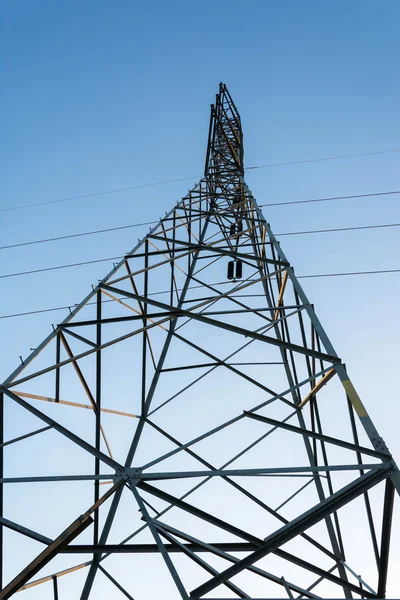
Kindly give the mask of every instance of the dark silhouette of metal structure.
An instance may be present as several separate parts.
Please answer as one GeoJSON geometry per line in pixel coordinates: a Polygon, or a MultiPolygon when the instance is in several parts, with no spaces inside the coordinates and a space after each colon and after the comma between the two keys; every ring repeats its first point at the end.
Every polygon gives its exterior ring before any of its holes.
{"type": "Polygon", "coordinates": [[[211,115],[204,177],[89,294],[1,386],[1,488],[0,509],[2,600],[29,589],[28,598],[184,598],[384,598],[388,578],[391,525],[395,491],[400,492],[400,474],[383,440],[377,432],[348,375],[244,179],[243,140],[239,113],[225,85],[221,83],[211,115]]]}

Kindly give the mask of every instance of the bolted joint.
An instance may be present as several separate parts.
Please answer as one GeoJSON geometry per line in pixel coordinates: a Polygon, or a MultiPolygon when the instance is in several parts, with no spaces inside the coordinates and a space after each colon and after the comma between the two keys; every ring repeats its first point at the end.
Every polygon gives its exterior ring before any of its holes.
{"type": "Polygon", "coordinates": [[[122,479],[126,482],[131,485],[136,485],[141,479],[142,473],[142,469],[138,468],[119,468],[115,470],[115,475],[113,480],[115,484],[122,479]]]}

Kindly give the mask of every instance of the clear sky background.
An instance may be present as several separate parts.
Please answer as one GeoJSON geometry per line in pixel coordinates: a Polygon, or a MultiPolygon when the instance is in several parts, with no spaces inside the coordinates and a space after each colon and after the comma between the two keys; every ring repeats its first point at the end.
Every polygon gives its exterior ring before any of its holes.
{"type": "MultiPolygon", "coordinates": [[[[171,208],[203,172],[210,105],[221,81],[226,83],[241,113],[245,139],[245,164],[255,166],[400,149],[399,92],[399,35],[400,4],[394,0],[338,0],[333,3],[313,1],[159,1],[3,0],[0,9],[1,96],[1,246],[153,220],[171,208]],[[182,178],[188,180],[21,209],[16,207],[182,178]]],[[[378,428],[395,456],[400,461],[398,372],[400,273],[302,280],[303,285],[378,428]]],[[[400,151],[354,158],[265,167],[246,171],[246,180],[260,204],[399,190],[400,151]]],[[[280,242],[299,275],[400,268],[399,227],[371,230],[282,237],[280,242]]],[[[399,196],[394,195],[267,208],[263,211],[276,233],[400,222],[399,196]]],[[[1,279],[0,316],[77,304],[113,262],[1,279]]],[[[123,255],[147,232],[148,226],[57,242],[0,250],[0,275],[123,255]]],[[[2,345],[1,378],[5,378],[30,352],[66,314],[66,310],[0,320],[2,345]]]]}

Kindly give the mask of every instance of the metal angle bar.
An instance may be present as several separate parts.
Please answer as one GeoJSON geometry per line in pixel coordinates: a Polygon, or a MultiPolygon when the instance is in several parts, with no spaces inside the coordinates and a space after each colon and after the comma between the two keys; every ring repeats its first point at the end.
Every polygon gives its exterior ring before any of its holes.
{"type": "MultiPolygon", "coordinates": [[[[90,544],[72,544],[62,550],[61,554],[98,553],[123,554],[146,554],[161,553],[157,544],[141,544],[105,544],[94,546],[90,544]]],[[[248,542],[217,542],[212,544],[215,548],[229,552],[251,552],[259,547],[248,542]]],[[[192,552],[206,552],[209,551],[202,546],[194,543],[186,544],[186,548],[192,552]]],[[[178,548],[172,544],[165,544],[164,546],[168,553],[172,553],[181,552],[178,548]]]]}
{"type": "MultiPolygon", "coordinates": [[[[95,397],[94,401],[95,421],[95,447],[98,452],[101,446],[101,434],[102,434],[110,455],[112,456],[106,437],[102,428],[101,419],[101,369],[102,365],[101,360],[101,351],[96,352],[95,361],[95,397]]],[[[93,544],[98,544],[99,526],[99,512],[98,509],[94,512],[93,544]]],[[[102,298],[101,293],[99,290],[96,296],[96,319],[101,321],[102,311],[102,298]]],[[[100,494],[99,480],[97,478],[94,483],[94,500],[95,504],[99,500],[100,494]]],[[[98,322],[95,328],[96,336],[96,347],[99,348],[101,344],[101,326],[98,322]]],[[[100,460],[96,456],[94,464],[96,477],[100,474],[100,460]]]]}
{"type": "MultiPolygon", "coordinates": [[[[378,570],[379,570],[379,553],[377,539],[373,519],[371,506],[368,494],[367,492],[364,496],[365,505],[370,532],[372,544],[374,550],[375,558],[378,570]]],[[[352,404],[348,398],[347,400],[348,409],[353,436],[354,441],[357,445],[359,443],[359,439],[354,415],[354,408],[352,404]]],[[[359,463],[362,463],[362,457],[360,453],[357,453],[357,458],[359,463]]],[[[365,472],[360,468],[360,473],[361,475],[365,472]]]]}
{"type": "MultiPolygon", "coordinates": [[[[202,547],[204,552],[209,552],[221,557],[232,563],[237,563],[240,559],[230,554],[217,544],[217,545],[204,542],[165,523],[157,521],[156,526],[161,526],[166,530],[192,544],[197,544],[202,547]]],[[[247,570],[276,583],[282,585],[280,578],[258,567],[250,566],[247,570]]],[[[320,597],[292,583],[288,582],[292,590],[305,595],[310,598],[320,598],[320,597]]],[[[283,558],[288,559],[291,555],[277,551],[277,555],[283,558]]],[[[317,569],[318,572],[326,573],[321,569],[317,569]]],[[[254,546],[254,544],[249,543],[249,547],[254,546]]]]}
{"type": "Polygon", "coordinates": [[[394,487],[391,480],[387,479],[386,484],[384,502],[382,527],[381,542],[379,566],[379,575],[377,595],[380,596],[385,597],[386,593],[386,586],[389,561],[389,551],[391,534],[394,498],[394,487]]]}
{"type": "Polygon", "coordinates": [[[136,486],[143,491],[187,512],[228,532],[240,538],[248,541],[254,543],[259,546],[262,541],[258,538],[218,518],[213,516],[198,508],[170,494],[152,486],[145,482],[141,481],[136,486]]]}
{"type": "Polygon", "coordinates": [[[174,565],[169,556],[161,539],[157,529],[154,524],[149,514],[143,501],[134,484],[130,486],[130,488],[138,504],[140,510],[147,524],[164,559],[164,561],[183,600],[188,600],[189,597],[177,572],[174,565]]]}
{"type": "Polygon", "coordinates": [[[34,540],[42,543],[47,545],[51,544],[53,540],[45,536],[30,529],[3,517],[0,517],[0,524],[8,528],[9,529],[21,534],[34,540]]]}
{"type": "MultiPolygon", "coordinates": [[[[170,265],[171,269],[170,276],[170,303],[173,304],[174,292],[175,292],[177,302],[179,302],[178,286],[177,285],[175,273],[175,263],[171,261],[170,265]]],[[[166,243],[169,255],[172,259],[175,253],[175,246],[173,243],[172,248],[170,243],[166,243]]],[[[173,236],[174,240],[176,236],[176,228],[175,230],[176,222],[176,213],[174,213],[173,236]]],[[[166,238],[166,231],[163,225],[162,230],[164,235],[166,238]]],[[[199,218],[199,235],[201,228],[201,221],[199,218]]],[[[137,289],[134,289],[135,293],[139,293],[137,289]]],[[[147,292],[145,295],[148,296],[147,292]]],[[[156,368],[156,365],[153,366],[156,368]]],[[[189,261],[189,254],[188,259],[189,261]]]]}
{"type": "MultiPolygon", "coordinates": [[[[16,477],[4,477],[0,478],[0,483],[29,483],[40,482],[63,481],[85,481],[94,480],[92,481],[109,480],[114,477],[114,473],[112,474],[100,474],[80,475],[38,476],[16,477]]],[[[368,464],[364,466],[368,469],[368,464]]]]}
{"type": "MultiPolygon", "coordinates": [[[[325,578],[322,574],[319,578],[310,585],[308,586],[307,591],[310,591],[325,579],[325,578]]],[[[329,569],[328,572],[330,575],[337,567],[337,565],[335,565],[329,569]]],[[[300,600],[302,597],[302,595],[301,595],[297,597],[297,600],[300,600]]]]}
{"type": "MultiPolygon", "coordinates": [[[[176,546],[178,550],[182,550],[180,551],[187,556],[197,564],[207,571],[209,574],[214,575],[218,574],[218,571],[212,567],[205,561],[199,557],[184,544],[175,539],[173,536],[166,532],[160,525],[157,529],[162,536],[170,542],[172,546],[176,546]]],[[[231,582],[227,581],[224,585],[229,589],[236,594],[241,598],[250,598],[246,593],[231,582]]]]}
{"type": "MultiPolygon", "coordinates": [[[[60,405],[64,405],[76,408],[80,408],[88,410],[94,410],[93,404],[83,404],[55,398],[45,396],[41,396],[34,394],[23,392],[19,390],[13,390],[15,394],[21,397],[26,398],[53,403],[60,405]]],[[[121,411],[105,408],[100,408],[100,412],[103,412],[111,414],[133,418],[139,418],[139,416],[132,413],[128,413],[121,411]]],[[[52,428],[51,427],[47,427],[42,430],[38,430],[37,433],[46,429],[52,428]]],[[[7,441],[4,445],[8,444],[7,441]]]]}
{"type": "Polygon", "coordinates": [[[113,459],[97,449],[49,417],[26,402],[10,390],[0,385],[0,389],[13,400],[29,412],[48,424],[60,433],[91,454],[99,457],[101,461],[107,464],[115,470],[120,469],[122,466],[113,459]]]}
{"type": "Polygon", "coordinates": [[[291,500],[296,496],[305,488],[312,483],[313,480],[311,479],[308,481],[295,492],[290,496],[274,510],[277,511],[279,510],[291,500]]]}
{"type": "Polygon", "coordinates": [[[279,313],[283,307],[283,298],[286,287],[288,276],[287,271],[285,271],[281,285],[277,301],[277,306],[279,307],[275,312],[274,320],[278,320],[279,313]]]}
{"type": "MultiPolygon", "coordinates": [[[[136,294],[138,291],[128,262],[126,260],[125,266],[127,271],[130,276],[131,274],[130,280],[133,290],[136,294]]],[[[151,358],[154,369],[156,368],[156,364],[152,347],[150,341],[149,334],[146,330],[146,336],[148,340],[148,342],[150,353],[151,358]]],[[[139,302],[139,310],[142,314],[143,312],[143,307],[139,302]]],[[[162,224],[163,229],[164,229],[164,225],[162,224]]],[[[144,321],[143,320],[143,325],[145,325],[144,321]]]]}
{"type": "Polygon", "coordinates": [[[59,600],[58,589],[57,577],[53,576],[52,578],[53,582],[53,586],[54,600],[59,600]]]}
{"type": "MultiPolygon", "coordinates": [[[[263,263],[286,268],[289,264],[287,261],[282,261],[253,256],[246,254],[238,253],[234,251],[226,250],[215,245],[201,244],[195,244],[177,239],[176,238],[175,243],[186,247],[193,251],[209,251],[231,257],[238,257],[247,260],[254,260],[263,262],[263,263]]],[[[172,238],[163,238],[159,236],[150,235],[147,237],[161,241],[167,241],[172,242],[172,238]]],[[[217,244],[221,241],[219,239],[217,242],[213,242],[213,244],[217,244]]]]}
{"type": "MultiPolygon", "coordinates": [[[[3,477],[4,473],[4,446],[3,448],[4,440],[4,395],[0,390],[0,459],[0,477],[3,477]]],[[[0,590],[3,586],[3,566],[4,552],[3,527],[4,526],[0,525],[0,590]]],[[[4,502],[4,491],[3,486],[0,486],[0,518],[3,518],[4,502]]]]}
{"type": "MultiPolygon", "coordinates": [[[[254,563],[292,539],[297,535],[323,519],[353,499],[380,482],[391,474],[393,467],[387,467],[387,468],[364,475],[321,502],[272,534],[267,537],[264,541],[264,545],[249,556],[244,558],[238,563],[222,572],[211,580],[201,585],[191,592],[191,597],[198,599],[215,588],[226,580],[236,575],[254,563]]],[[[342,583],[347,587],[348,581],[342,583]]]]}
{"type": "MultiPolygon", "coordinates": [[[[245,416],[255,420],[279,427],[286,430],[313,438],[358,452],[360,452],[386,461],[391,460],[391,456],[385,453],[367,448],[329,436],[291,425],[266,417],[245,411],[244,412],[245,416]]],[[[358,465],[359,469],[363,465],[358,465]]]]}
{"type": "MultiPolygon", "coordinates": [[[[70,328],[85,326],[89,326],[96,325],[100,323],[101,325],[132,321],[143,320],[143,314],[137,314],[137,315],[109,318],[104,318],[99,321],[95,319],[84,321],[80,321],[68,324],[63,327],[63,331],[70,331],[70,328]]],[[[149,314],[147,316],[153,318],[165,316],[165,311],[149,314]]]]}
{"type": "Polygon", "coordinates": [[[211,362],[213,363],[200,363],[196,365],[183,365],[178,367],[174,367],[164,368],[160,371],[163,373],[181,371],[195,369],[201,368],[205,368],[221,366],[219,363],[211,362]]]}
{"type": "Polygon", "coordinates": [[[300,409],[304,407],[305,404],[321,390],[336,373],[335,369],[331,369],[331,370],[327,372],[321,380],[319,380],[313,388],[305,398],[300,402],[299,407],[300,409]]]}
{"type": "Polygon", "coordinates": [[[207,173],[209,160],[210,158],[211,148],[213,144],[215,137],[215,132],[213,114],[213,106],[211,109],[209,128],[209,129],[206,158],[204,174],[206,177],[207,173]]]}
{"type": "Polygon", "coordinates": [[[284,577],[282,575],[281,579],[286,591],[287,592],[290,599],[293,600],[294,600],[294,597],[284,577]]]}
{"type": "MultiPolygon", "coordinates": [[[[257,307],[251,308],[247,307],[243,309],[236,309],[220,311],[211,311],[203,312],[204,315],[209,316],[221,315],[230,314],[237,314],[250,313],[248,312],[254,313],[270,311],[272,310],[268,307],[257,307]]],[[[296,308],[296,311],[291,314],[299,314],[297,313],[305,307],[299,306],[289,307],[285,306],[284,309],[292,308],[296,308]]],[[[235,299],[234,297],[230,297],[227,299],[231,300],[235,299]]],[[[271,320],[271,326],[275,325],[271,320]]]]}
{"type": "Polygon", "coordinates": [[[38,434],[50,429],[52,429],[52,426],[48,425],[50,426],[47,426],[29,433],[10,440],[6,442],[0,443],[0,447],[4,447],[11,444],[18,442],[22,440],[38,434]]]}
{"type": "MultiPolygon", "coordinates": [[[[333,517],[336,529],[336,533],[340,551],[343,557],[345,556],[345,552],[343,544],[343,540],[340,526],[339,519],[337,512],[333,512],[333,517]]],[[[316,429],[315,425],[316,425],[320,434],[323,434],[319,411],[318,403],[317,403],[316,398],[313,402],[313,413],[314,423],[313,432],[316,429]]],[[[328,465],[328,456],[325,441],[321,441],[321,448],[324,465],[328,465]]],[[[333,494],[334,490],[332,483],[331,475],[328,471],[327,476],[327,482],[328,486],[329,494],[333,494]]],[[[301,427],[305,427],[305,423],[304,418],[301,422],[299,418],[299,420],[301,427]]],[[[357,461],[360,464],[359,457],[359,453],[356,453],[357,461]]],[[[340,566],[339,569],[340,570],[344,567],[340,566]]]]}
{"type": "Polygon", "coordinates": [[[117,588],[123,594],[130,600],[135,600],[108,572],[104,568],[101,564],[98,564],[98,567],[103,573],[117,588]]]}
{"type": "Polygon", "coordinates": [[[376,595],[376,593],[361,577],[361,576],[356,574],[356,572],[347,565],[345,561],[341,561],[341,564],[358,580],[360,584],[360,588],[362,589],[362,585],[367,589],[373,594],[376,595]]]}
{"type": "Polygon", "coordinates": [[[182,316],[188,317],[205,323],[209,325],[218,327],[237,334],[247,337],[251,337],[256,340],[286,349],[290,349],[301,354],[312,356],[329,362],[336,363],[341,360],[337,357],[315,351],[303,347],[296,344],[290,344],[269,336],[265,336],[240,327],[215,320],[204,316],[198,313],[191,312],[181,308],[172,307],[158,301],[138,295],[129,293],[122,290],[101,284],[102,288],[112,290],[114,293],[127,295],[136,300],[139,300],[169,311],[177,317],[182,316]]]}
{"type": "MultiPolygon", "coordinates": [[[[94,348],[98,348],[98,344],[95,343],[82,336],[81,336],[73,331],[67,326],[60,325],[60,330],[75,338],[84,343],[89,345],[94,348]]],[[[97,320],[96,323],[97,325],[97,320]]]]}
{"type": "MultiPolygon", "coordinates": [[[[68,355],[71,360],[72,364],[77,375],[85,392],[94,408],[95,411],[98,411],[97,406],[95,400],[79,366],[75,357],[66,339],[64,334],[60,331],[60,338],[63,345],[68,355]]],[[[100,352],[99,351],[99,347],[96,343],[95,348],[96,353],[100,352]]]]}
{"type": "MultiPolygon", "coordinates": [[[[142,336],[141,366],[141,412],[142,416],[145,413],[146,397],[147,362],[147,335],[148,331],[144,330],[142,336]]],[[[147,239],[145,245],[146,255],[144,261],[145,270],[144,277],[144,296],[147,297],[148,293],[148,267],[149,263],[148,254],[148,249],[149,245],[147,239]]],[[[147,316],[148,308],[147,304],[143,304],[142,308],[143,318],[143,326],[145,330],[147,323],[147,316]]]]}
{"type": "Polygon", "coordinates": [[[82,563],[70,568],[52,574],[31,582],[21,587],[18,591],[22,591],[50,581],[55,577],[58,578],[64,576],[88,566],[92,563],[89,560],[88,562],[82,563]]]}
{"type": "MultiPolygon", "coordinates": [[[[225,365],[225,360],[221,359],[222,364],[213,362],[207,363],[200,363],[196,365],[184,365],[176,367],[171,367],[163,369],[162,370],[163,373],[170,372],[181,371],[185,370],[201,368],[205,368],[223,366],[225,365]]],[[[265,362],[255,361],[253,362],[244,362],[226,363],[227,365],[232,366],[255,366],[280,365],[284,364],[280,361],[270,362],[265,362]]]]}
{"type": "MultiPolygon", "coordinates": [[[[207,471],[155,472],[141,474],[141,480],[146,481],[204,477],[244,477],[261,476],[271,474],[279,474],[300,473],[307,472],[314,473],[327,471],[350,471],[355,470],[359,471],[361,465],[357,464],[341,464],[337,465],[331,465],[288,467],[260,468],[256,469],[233,469],[229,470],[219,469],[211,469],[207,471]]],[[[364,465],[364,469],[375,470],[387,469],[387,464],[378,463],[380,464],[368,464],[364,465]]]]}
{"type": "MultiPolygon", "coordinates": [[[[56,369],[55,378],[55,397],[57,402],[59,401],[60,393],[60,369],[58,368],[56,369]]],[[[55,360],[57,364],[60,362],[61,358],[61,348],[60,335],[58,332],[57,335],[55,339],[56,347],[56,355],[55,360]]]]}

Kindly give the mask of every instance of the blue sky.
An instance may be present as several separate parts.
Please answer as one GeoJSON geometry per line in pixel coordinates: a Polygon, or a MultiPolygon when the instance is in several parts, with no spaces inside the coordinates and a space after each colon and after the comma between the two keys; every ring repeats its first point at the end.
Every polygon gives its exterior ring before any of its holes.
{"type": "MultiPolygon", "coordinates": [[[[395,1],[257,1],[149,2],[89,0],[3,0],[0,10],[1,98],[2,209],[108,190],[189,177],[186,181],[0,213],[1,245],[157,219],[174,205],[203,171],[210,105],[221,81],[227,83],[243,119],[246,166],[264,165],[341,155],[369,153],[400,148],[398,56],[400,5],[395,1]]],[[[399,405],[391,380],[397,368],[399,330],[396,303],[400,290],[400,274],[304,280],[304,286],[339,354],[345,360],[379,430],[398,460],[400,456],[398,435],[399,405]]],[[[333,196],[399,190],[399,152],[364,157],[248,170],[245,178],[260,204],[333,196]]],[[[398,228],[282,238],[282,246],[299,274],[400,268],[398,228]]],[[[108,262],[77,268],[1,280],[1,315],[78,303],[109,268],[108,262]]],[[[264,213],[276,232],[391,223],[400,222],[397,195],[317,204],[266,208],[264,213]]],[[[145,227],[107,234],[1,251],[1,274],[123,255],[148,231],[145,227]]],[[[3,379],[48,333],[52,323],[58,323],[65,312],[0,320],[0,336],[9,342],[1,366],[3,379]]]]}

